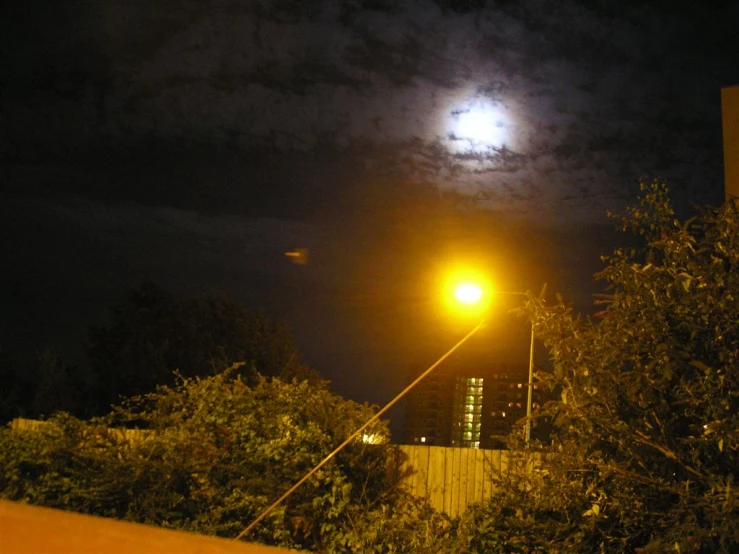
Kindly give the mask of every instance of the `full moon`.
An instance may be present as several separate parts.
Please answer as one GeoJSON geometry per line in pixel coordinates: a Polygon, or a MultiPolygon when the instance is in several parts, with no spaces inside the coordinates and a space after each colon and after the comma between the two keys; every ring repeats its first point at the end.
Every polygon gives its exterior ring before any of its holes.
{"type": "Polygon", "coordinates": [[[474,100],[461,107],[452,110],[449,125],[448,137],[452,143],[455,152],[483,152],[503,147],[507,141],[506,117],[501,107],[489,101],[474,100]]]}

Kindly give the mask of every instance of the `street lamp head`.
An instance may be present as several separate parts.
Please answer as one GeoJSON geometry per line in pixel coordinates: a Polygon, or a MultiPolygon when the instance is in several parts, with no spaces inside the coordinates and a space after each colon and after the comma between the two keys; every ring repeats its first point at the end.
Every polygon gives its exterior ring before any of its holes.
{"type": "Polygon", "coordinates": [[[473,306],[479,303],[483,297],[483,290],[481,286],[474,282],[460,282],[454,290],[454,295],[458,302],[469,306],[473,306]]]}
{"type": "Polygon", "coordinates": [[[447,318],[451,313],[457,318],[465,319],[482,317],[489,307],[492,297],[492,288],[484,272],[457,267],[447,271],[443,280],[443,292],[445,308],[444,312],[447,318]]]}

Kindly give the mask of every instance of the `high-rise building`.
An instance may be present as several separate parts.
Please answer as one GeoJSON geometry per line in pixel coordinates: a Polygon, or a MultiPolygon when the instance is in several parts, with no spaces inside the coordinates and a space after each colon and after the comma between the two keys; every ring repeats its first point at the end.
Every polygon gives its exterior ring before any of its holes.
{"type": "Polygon", "coordinates": [[[452,413],[454,402],[454,382],[445,372],[438,371],[428,376],[408,394],[405,413],[404,436],[404,442],[411,444],[420,444],[446,446],[451,444],[451,429],[452,413]]]}
{"type": "MultiPolygon", "coordinates": [[[[507,364],[481,360],[472,361],[464,359],[438,368],[408,394],[405,414],[404,443],[481,448],[503,448],[515,422],[526,416],[528,390],[527,386],[528,366],[525,362],[519,365],[507,364]]],[[[533,407],[537,409],[539,401],[539,390],[536,384],[533,396],[533,407]]]]}

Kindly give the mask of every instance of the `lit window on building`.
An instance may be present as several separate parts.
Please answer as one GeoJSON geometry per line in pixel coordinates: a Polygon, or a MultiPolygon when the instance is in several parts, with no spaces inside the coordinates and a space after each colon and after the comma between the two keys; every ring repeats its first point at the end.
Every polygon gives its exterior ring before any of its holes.
{"type": "Polygon", "coordinates": [[[458,378],[455,389],[455,398],[453,418],[454,436],[452,440],[452,444],[466,447],[479,448],[481,428],[483,385],[483,378],[469,377],[471,378],[458,378]]]}

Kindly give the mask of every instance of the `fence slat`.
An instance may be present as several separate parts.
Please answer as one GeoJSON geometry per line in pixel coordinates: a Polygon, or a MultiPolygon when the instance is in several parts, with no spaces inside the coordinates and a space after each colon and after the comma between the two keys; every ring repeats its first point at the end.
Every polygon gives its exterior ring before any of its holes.
{"type": "Polygon", "coordinates": [[[448,494],[446,475],[446,453],[444,448],[440,447],[430,447],[429,480],[429,490],[430,488],[429,500],[432,506],[436,507],[440,507],[442,511],[446,511],[445,501],[448,494]]]}
{"type": "Polygon", "coordinates": [[[466,483],[465,490],[465,496],[464,507],[477,501],[475,494],[476,482],[476,465],[478,449],[470,449],[467,454],[467,462],[465,470],[466,483]]]}
{"type": "Polygon", "coordinates": [[[475,502],[480,502],[484,501],[486,497],[485,493],[484,478],[484,468],[486,452],[482,450],[475,450],[474,480],[473,483],[473,491],[472,495],[475,502]]]}

